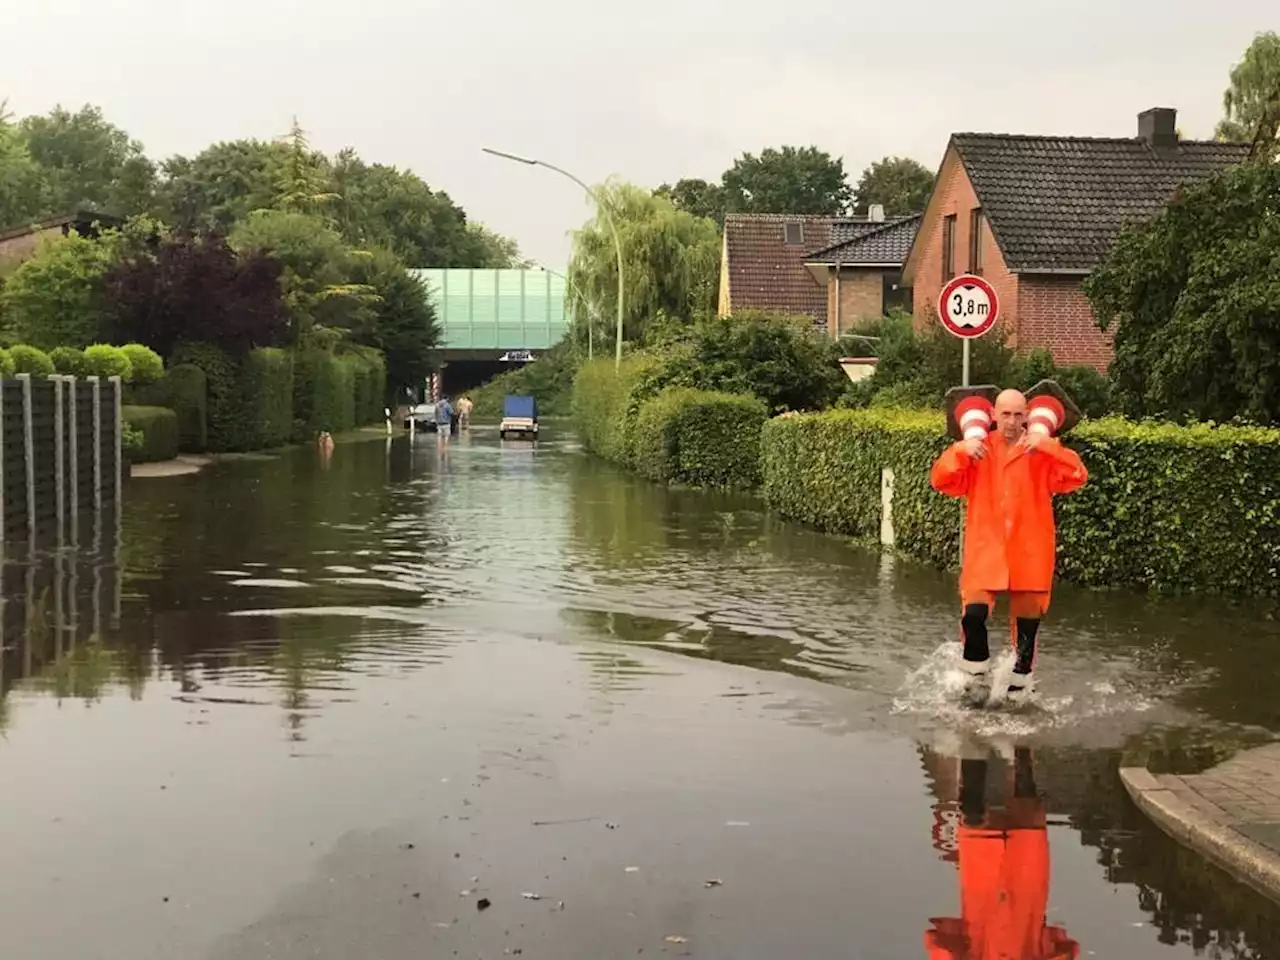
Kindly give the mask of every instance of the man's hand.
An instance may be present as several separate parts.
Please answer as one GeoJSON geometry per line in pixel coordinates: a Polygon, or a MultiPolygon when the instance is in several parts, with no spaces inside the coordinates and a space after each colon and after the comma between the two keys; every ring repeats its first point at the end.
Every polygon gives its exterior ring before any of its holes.
{"type": "Polygon", "coordinates": [[[963,446],[966,453],[971,459],[980,460],[986,457],[987,451],[986,443],[984,438],[974,437],[963,441],[963,446]]]}
{"type": "Polygon", "coordinates": [[[1037,430],[1038,431],[1026,431],[1018,442],[1018,446],[1027,452],[1033,452],[1039,449],[1047,439],[1047,435],[1037,430]]]}

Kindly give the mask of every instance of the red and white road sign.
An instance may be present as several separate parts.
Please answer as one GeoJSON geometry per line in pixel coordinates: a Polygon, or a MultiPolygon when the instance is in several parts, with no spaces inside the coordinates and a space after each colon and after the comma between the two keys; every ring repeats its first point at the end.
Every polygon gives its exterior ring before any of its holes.
{"type": "Polygon", "coordinates": [[[999,311],[998,298],[994,287],[983,278],[971,275],[962,275],[954,278],[943,287],[938,299],[938,313],[943,326],[952,334],[961,338],[979,337],[990,331],[995,324],[999,311]]]}

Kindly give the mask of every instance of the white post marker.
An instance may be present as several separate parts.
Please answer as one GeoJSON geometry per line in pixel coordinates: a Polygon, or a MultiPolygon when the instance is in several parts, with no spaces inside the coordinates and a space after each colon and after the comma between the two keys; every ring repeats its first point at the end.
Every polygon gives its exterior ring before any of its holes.
{"type": "Polygon", "coordinates": [[[993,286],[983,278],[972,275],[961,275],[950,280],[941,290],[937,306],[939,318],[948,332],[962,339],[962,387],[970,387],[970,340],[985,334],[993,328],[999,314],[998,296],[993,286]]]}

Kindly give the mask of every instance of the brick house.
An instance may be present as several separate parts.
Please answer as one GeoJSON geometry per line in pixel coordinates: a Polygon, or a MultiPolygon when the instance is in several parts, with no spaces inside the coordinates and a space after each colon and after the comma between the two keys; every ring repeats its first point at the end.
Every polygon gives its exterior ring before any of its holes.
{"type": "Polygon", "coordinates": [[[833,244],[808,255],[804,264],[816,281],[827,289],[827,330],[833,339],[894,309],[912,310],[911,291],[902,284],[902,268],[914,240],[922,216],[918,214],[880,222],[838,224],[833,229],[833,244]]]}
{"type": "Polygon", "coordinates": [[[123,219],[104,214],[85,211],[76,211],[62,216],[24,225],[0,232],[0,274],[6,273],[20,262],[31,257],[45,238],[68,235],[73,231],[83,237],[97,237],[102,229],[117,228],[123,224],[123,219]]]}
{"type": "Polygon", "coordinates": [[[880,316],[895,304],[909,305],[909,296],[901,289],[900,272],[919,217],[885,220],[882,209],[874,207],[866,218],[779,214],[731,214],[726,217],[723,236],[718,313],[726,317],[743,310],[766,310],[809,316],[815,325],[834,336],[854,326],[857,320],[880,316]]]}
{"type": "Polygon", "coordinates": [[[1136,138],[1097,138],[958,133],[951,137],[930,199],[903,270],[903,283],[911,288],[917,325],[935,322],[937,297],[947,279],[965,272],[984,276],[998,290],[1002,323],[1012,345],[1021,350],[1047,347],[1059,364],[1086,364],[1105,370],[1113,352],[1109,338],[1098,328],[1080,283],[1107,256],[1123,226],[1156,215],[1182,185],[1207,177],[1248,158],[1249,144],[1179,140],[1174,109],[1158,108],[1140,113],[1136,138]]]}

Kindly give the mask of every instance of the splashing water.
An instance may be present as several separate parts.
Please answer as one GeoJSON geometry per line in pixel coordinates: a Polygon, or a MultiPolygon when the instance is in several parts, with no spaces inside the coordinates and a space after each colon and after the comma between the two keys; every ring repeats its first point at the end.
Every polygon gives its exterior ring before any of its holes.
{"type": "Polygon", "coordinates": [[[1079,666],[1067,663],[1051,675],[1046,692],[1044,676],[1039,676],[1040,684],[1028,699],[1015,703],[1007,698],[1015,661],[1012,649],[995,655],[989,676],[975,698],[970,677],[961,668],[961,646],[953,641],[938,645],[921,665],[908,673],[892,702],[892,714],[925,716],[947,726],[984,736],[1025,737],[1035,733],[1121,713],[1147,712],[1154,703],[1112,677],[1082,677],[1079,666]]]}

